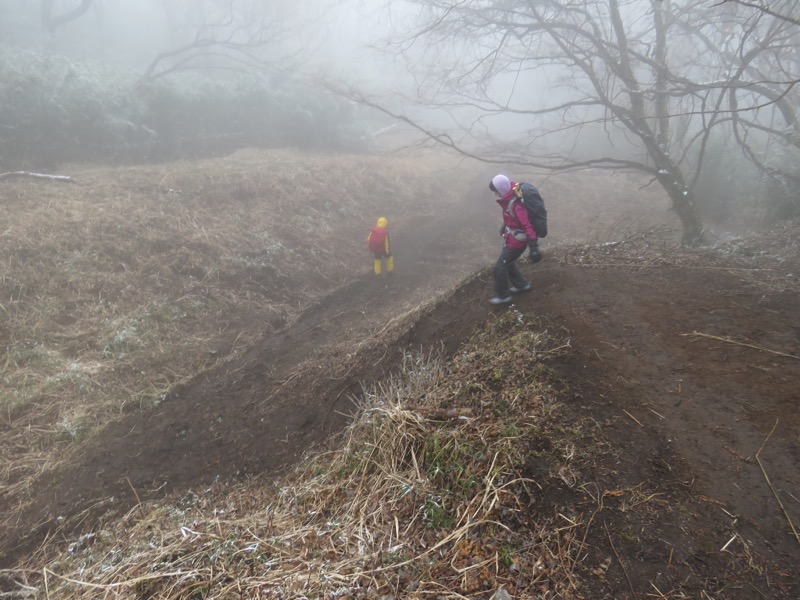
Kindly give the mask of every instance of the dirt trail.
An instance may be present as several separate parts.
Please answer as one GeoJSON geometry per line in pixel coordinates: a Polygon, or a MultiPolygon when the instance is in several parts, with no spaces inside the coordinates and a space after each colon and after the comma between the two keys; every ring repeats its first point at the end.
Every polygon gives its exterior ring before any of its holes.
{"type": "Polygon", "coordinates": [[[574,353],[563,376],[572,383],[576,412],[591,415],[619,453],[618,463],[606,482],[608,487],[643,484],[666,497],[679,493],[697,512],[688,512],[682,522],[662,523],[643,534],[624,554],[648,557],[633,570],[645,586],[669,560],[720,561],[720,550],[732,539],[731,550],[769,559],[793,577],[794,590],[800,590],[796,567],[800,562],[800,541],[791,530],[800,520],[800,391],[799,327],[794,316],[800,309],[800,298],[790,293],[764,295],[763,290],[744,282],[735,270],[656,266],[641,268],[588,268],[563,265],[542,268],[537,274],[538,292],[520,302],[519,310],[536,312],[568,331],[574,353]]]}
{"type": "Polygon", "coordinates": [[[543,263],[522,267],[534,282],[534,291],[517,297],[513,308],[491,309],[486,301],[491,291],[488,269],[450,294],[443,293],[459,279],[484,265],[492,250],[493,207],[474,204],[472,209],[424,223],[400,223],[397,246],[398,270],[392,279],[377,282],[367,273],[314,305],[279,334],[267,338],[234,361],[194,379],[149,413],[129,415],[105,430],[77,465],[47,481],[47,494],[18,516],[16,529],[4,532],[2,563],[8,564],[54,530],[88,524],[136,505],[138,501],[199,487],[218,478],[279,471],[343,425],[359,387],[391,372],[404,350],[442,344],[451,352],[481,321],[498,310],[519,310],[567,335],[574,352],[559,365],[575,415],[594,418],[600,435],[617,449],[618,462],[598,474],[597,486],[645,484],[666,497],[692,503],[696,510],[678,520],[673,513],[633,540],[619,542],[623,555],[642,558],[626,575],[641,590],[668,561],[701,562],[711,570],[726,543],[757,555],[784,574],[780,590],[800,591],[795,568],[800,562],[800,542],[790,528],[800,522],[800,425],[799,296],[785,292],[771,293],[741,278],[735,269],[687,268],[665,265],[635,267],[577,266],[562,254],[549,254],[543,263]],[[444,295],[409,328],[404,327],[406,314],[439,293],[444,295]]]}

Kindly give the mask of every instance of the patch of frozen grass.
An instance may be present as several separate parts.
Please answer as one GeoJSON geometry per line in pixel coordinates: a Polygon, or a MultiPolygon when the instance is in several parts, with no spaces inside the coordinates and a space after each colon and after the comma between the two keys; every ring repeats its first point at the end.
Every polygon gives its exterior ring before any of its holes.
{"type": "Polygon", "coordinates": [[[100,365],[95,363],[89,364],[83,364],[77,361],[73,361],[55,375],[48,378],[47,382],[51,384],[58,384],[70,382],[77,383],[82,387],[87,387],[93,385],[93,381],[90,376],[97,373],[100,369],[100,365]]]}
{"type": "Polygon", "coordinates": [[[48,371],[62,364],[60,353],[52,349],[46,347],[43,343],[24,340],[11,345],[8,350],[5,361],[6,367],[13,366],[18,369],[31,369],[39,371],[48,371]]]}
{"type": "Polygon", "coordinates": [[[88,426],[85,420],[78,417],[71,417],[63,416],[56,427],[56,434],[57,438],[72,441],[77,441],[81,439],[88,430],[88,426]]]}
{"type": "Polygon", "coordinates": [[[165,300],[150,303],[136,314],[125,316],[111,322],[110,327],[111,333],[107,336],[102,353],[107,358],[115,360],[122,360],[133,352],[147,347],[153,341],[149,339],[157,329],[159,324],[178,322],[186,318],[192,313],[202,307],[204,301],[199,296],[189,295],[174,302],[165,300]]]}
{"type": "Polygon", "coordinates": [[[119,329],[114,332],[109,340],[105,345],[103,349],[103,355],[110,359],[121,360],[125,358],[127,354],[139,347],[138,334],[136,325],[131,325],[119,329]]]}
{"type": "Polygon", "coordinates": [[[4,358],[1,373],[2,389],[0,393],[0,405],[11,406],[26,402],[41,392],[43,386],[48,385],[64,370],[65,361],[59,352],[40,343],[25,340],[11,345],[8,349],[4,358]]]}

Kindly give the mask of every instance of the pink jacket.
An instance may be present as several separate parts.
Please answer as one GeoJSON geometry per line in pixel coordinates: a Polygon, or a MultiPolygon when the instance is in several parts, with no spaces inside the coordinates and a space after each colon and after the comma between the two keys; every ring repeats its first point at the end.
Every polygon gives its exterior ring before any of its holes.
{"type": "Polygon", "coordinates": [[[371,251],[376,254],[383,254],[388,256],[390,254],[389,247],[389,239],[387,229],[376,226],[372,228],[368,238],[368,245],[371,251]]]}
{"type": "Polygon", "coordinates": [[[503,235],[505,241],[505,245],[510,248],[522,248],[527,246],[530,240],[536,240],[537,236],[529,220],[527,210],[520,200],[511,203],[511,201],[515,196],[514,190],[517,184],[511,181],[511,188],[508,193],[496,200],[502,209],[503,221],[506,227],[503,235]],[[527,236],[528,240],[521,241],[514,236],[514,232],[523,232],[527,236]],[[512,211],[509,211],[509,204],[511,204],[512,211]]]}

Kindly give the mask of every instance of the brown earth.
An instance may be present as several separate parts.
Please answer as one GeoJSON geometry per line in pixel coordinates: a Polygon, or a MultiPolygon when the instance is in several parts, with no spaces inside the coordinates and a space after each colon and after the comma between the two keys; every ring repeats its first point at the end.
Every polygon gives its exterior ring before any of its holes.
{"type": "Polygon", "coordinates": [[[693,590],[696,597],[749,598],[796,598],[800,592],[800,541],[796,530],[800,509],[800,448],[798,328],[793,316],[799,308],[797,290],[765,295],[763,287],[746,282],[734,268],[665,265],[642,269],[583,267],[563,264],[540,273],[539,291],[528,306],[568,332],[574,352],[561,371],[577,417],[592,415],[600,437],[610,443],[617,461],[597,467],[596,491],[622,489],[646,482],[657,490],[650,519],[607,497],[604,523],[614,534],[594,541],[606,550],[608,541],[617,555],[616,585],[609,590],[610,597],[661,597],[672,589],[693,590]],[[737,567],[731,556],[747,557],[737,567]]]}
{"type": "MultiPolygon", "coordinates": [[[[795,281],[800,272],[793,228],[727,252],[677,253],[665,258],[646,247],[647,238],[590,247],[566,245],[573,236],[554,233],[544,246],[546,260],[522,266],[535,290],[516,297],[512,308],[490,308],[490,272],[483,268],[494,258],[496,210],[478,193],[463,211],[403,223],[395,236],[396,274],[378,281],[369,272],[327,294],[279,332],[265,336],[240,356],[197,376],[150,411],[129,414],[108,426],[79,457],[41,482],[41,494],[3,530],[2,565],[11,566],[48,536],[64,535],[99,524],[142,502],[227,479],[282,471],[346,424],[354,393],[395,370],[403,351],[442,345],[449,354],[478,326],[497,311],[518,310],[564,338],[572,350],[555,364],[568,414],[594,422],[594,436],[610,451],[584,467],[594,469],[594,491],[603,506],[586,542],[616,559],[588,597],[800,598],[800,390],[800,295],[795,281]],[[643,499],[647,512],[624,505],[612,490],[645,484],[657,492],[643,499]]],[[[547,487],[533,510],[559,511],[586,496],[571,488],[566,475],[563,487],[547,487]]],[[[599,222],[577,212],[563,216],[576,240],[599,222]]],[[[551,228],[558,232],[560,211],[551,199],[551,228]]],[[[547,441],[529,440],[532,449],[547,441]]],[[[540,468],[532,457],[531,475],[540,468]]]]}

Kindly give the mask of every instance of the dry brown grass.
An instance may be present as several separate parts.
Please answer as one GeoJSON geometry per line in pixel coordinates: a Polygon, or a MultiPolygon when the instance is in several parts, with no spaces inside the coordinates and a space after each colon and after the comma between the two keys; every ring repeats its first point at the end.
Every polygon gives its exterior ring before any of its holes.
{"type": "Polygon", "coordinates": [[[291,476],[274,484],[258,481],[234,487],[198,491],[170,504],[138,507],[110,528],[75,541],[68,551],[49,556],[47,547],[16,575],[22,589],[34,590],[41,598],[162,598],[411,597],[468,598],[504,587],[516,597],[571,598],[578,586],[573,572],[582,552],[581,523],[563,515],[533,517],[526,509],[540,487],[522,474],[527,447],[519,441],[535,436],[541,420],[555,409],[544,366],[548,357],[564,350],[511,311],[478,334],[451,363],[434,356],[406,355],[402,374],[362,393],[359,415],[332,452],[311,457],[291,476]],[[492,359],[502,350],[529,357],[505,368],[492,359]],[[430,418],[433,409],[458,409],[452,418],[430,418]]]}
{"type": "MultiPolygon", "coordinates": [[[[0,496],[9,504],[44,472],[72,455],[95,430],[124,412],[158,404],[173,387],[219,362],[231,359],[264,335],[283,326],[317,298],[364,272],[365,255],[353,249],[352,239],[363,239],[378,213],[392,214],[401,219],[430,212],[429,191],[453,168],[450,159],[435,154],[403,158],[309,155],[285,151],[243,151],[223,159],[121,169],[65,167],[73,183],[19,177],[0,183],[0,345],[4,352],[0,370],[0,412],[2,416],[0,496]]],[[[441,201],[448,202],[456,196],[445,194],[441,201]]]]}

